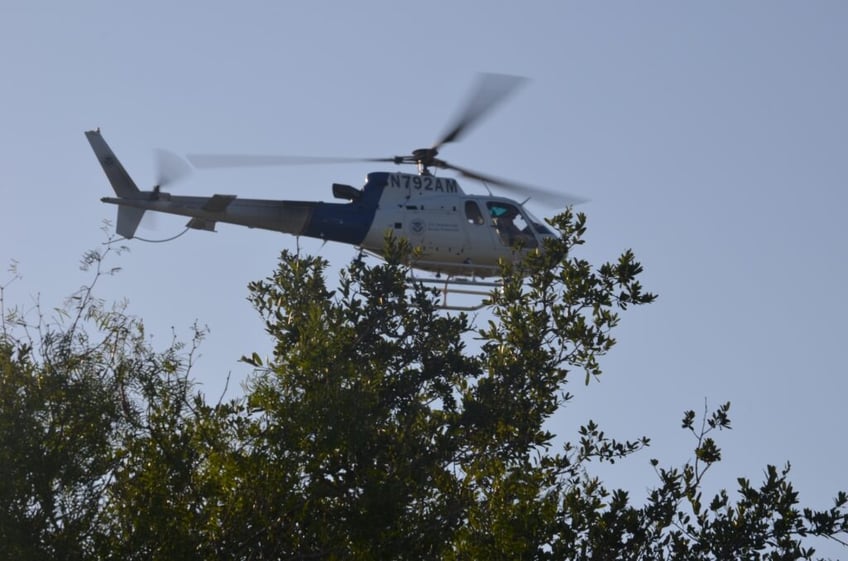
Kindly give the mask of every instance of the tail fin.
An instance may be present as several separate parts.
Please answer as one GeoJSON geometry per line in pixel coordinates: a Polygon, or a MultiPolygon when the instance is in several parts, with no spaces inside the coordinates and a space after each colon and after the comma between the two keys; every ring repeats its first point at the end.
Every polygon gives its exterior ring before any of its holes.
{"type": "Polygon", "coordinates": [[[119,235],[129,239],[133,238],[136,230],[146,210],[124,205],[119,205],[118,210],[116,232],[119,235]]]}
{"type": "MultiPolygon", "coordinates": [[[[141,192],[101,135],[99,129],[85,132],[87,138],[115,192],[119,198],[135,199],[140,198],[141,192]]],[[[116,232],[120,235],[128,239],[132,238],[144,214],[144,209],[126,206],[119,203],[116,232]]]]}
{"type": "Polygon", "coordinates": [[[136,198],[140,191],[101,135],[99,129],[85,132],[87,138],[115,192],[119,197],[126,198],[136,198]]]}

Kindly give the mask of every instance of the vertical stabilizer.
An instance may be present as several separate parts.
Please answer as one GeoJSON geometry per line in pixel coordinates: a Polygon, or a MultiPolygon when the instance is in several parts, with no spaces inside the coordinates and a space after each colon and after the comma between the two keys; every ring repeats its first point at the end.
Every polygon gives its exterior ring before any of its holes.
{"type": "MultiPolygon", "coordinates": [[[[100,129],[90,131],[86,131],[85,134],[109,181],[118,197],[122,199],[141,199],[141,192],[101,135],[100,129]]],[[[118,209],[116,233],[128,239],[132,238],[144,214],[144,209],[119,204],[118,209]]]]}
{"type": "Polygon", "coordinates": [[[119,197],[126,198],[136,198],[140,192],[136,185],[101,135],[99,129],[91,131],[84,132],[115,192],[119,197]]]}
{"type": "Polygon", "coordinates": [[[116,233],[128,239],[133,238],[135,232],[145,212],[145,209],[136,208],[123,205],[119,205],[117,219],[116,233]]]}

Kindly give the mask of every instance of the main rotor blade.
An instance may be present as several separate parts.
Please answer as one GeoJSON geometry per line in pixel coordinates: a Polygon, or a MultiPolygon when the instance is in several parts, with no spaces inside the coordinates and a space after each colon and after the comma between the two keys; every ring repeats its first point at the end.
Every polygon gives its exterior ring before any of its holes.
{"type": "Polygon", "coordinates": [[[394,158],[355,158],[333,157],[288,156],[282,155],[250,155],[228,154],[188,154],[187,158],[195,168],[259,167],[266,166],[329,164],[368,162],[394,162],[394,158]]]}
{"type": "Polygon", "coordinates": [[[162,187],[176,182],[184,178],[191,173],[191,167],[183,158],[172,152],[162,149],[155,149],[154,155],[156,170],[156,185],[162,187]]]}
{"type": "Polygon", "coordinates": [[[443,145],[457,140],[484,116],[526,81],[526,78],[508,75],[484,73],[479,75],[474,89],[465,107],[456,119],[454,123],[441,138],[433,145],[433,149],[437,150],[443,145]]]}
{"type": "Polygon", "coordinates": [[[519,183],[497,177],[484,175],[474,171],[447,163],[443,161],[443,167],[455,170],[463,176],[471,179],[475,179],[489,184],[497,186],[504,190],[511,192],[517,195],[528,197],[556,208],[562,208],[587,202],[587,199],[568,194],[519,183]]]}

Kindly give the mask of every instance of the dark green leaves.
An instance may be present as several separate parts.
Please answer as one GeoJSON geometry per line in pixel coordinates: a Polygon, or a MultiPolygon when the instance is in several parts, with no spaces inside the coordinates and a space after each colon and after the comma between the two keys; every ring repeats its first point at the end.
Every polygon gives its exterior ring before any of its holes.
{"type": "MultiPolygon", "coordinates": [[[[646,437],[617,440],[592,420],[554,434],[550,419],[573,399],[566,387],[574,369],[585,383],[600,378],[602,357],[615,345],[613,333],[623,311],[655,300],[638,282],[643,269],[629,250],[611,262],[594,265],[578,255],[586,231],[585,216],[566,212],[550,221],[562,236],[503,265],[501,289],[491,296],[491,308],[479,319],[439,310],[437,293],[408,281],[410,246],[388,236],[386,260],[375,265],[356,257],[331,284],[326,261],[284,251],[273,274],[249,285],[249,299],[264,322],[271,349],[246,354],[241,360],[255,369],[240,399],[212,404],[194,390],[189,376],[202,329],[188,348],[176,341],[162,350],[152,349],[141,322],[81,291],[59,315],[65,323],[52,327],[3,318],[0,342],[0,467],[0,547],[4,558],[146,559],[606,559],[697,560],[810,558],[809,535],[844,539],[848,530],[848,493],[839,493],[829,509],[802,508],[785,469],[768,466],[759,485],[741,477],[734,491],[705,492],[705,475],[723,458],[718,436],[731,426],[728,403],[700,415],[687,410],[680,424],[693,438],[691,459],[677,468],[651,459],[658,483],[646,493],[608,488],[598,474],[597,463],[617,466],[650,443],[646,437]]],[[[103,255],[91,251],[84,260],[99,275],[103,255]]]]}

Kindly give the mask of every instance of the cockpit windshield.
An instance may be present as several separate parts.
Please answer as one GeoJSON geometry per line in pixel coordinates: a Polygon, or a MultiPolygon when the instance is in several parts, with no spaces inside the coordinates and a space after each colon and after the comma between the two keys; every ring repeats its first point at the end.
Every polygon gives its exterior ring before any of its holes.
{"type": "Polygon", "coordinates": [[[545,221],[540,220],[525,208],[522,208],[523,211],[527,219],[531,224],[535,232],[542,235],[553,236],[555,235],[548,226],[543,222],[545,221]]]}

